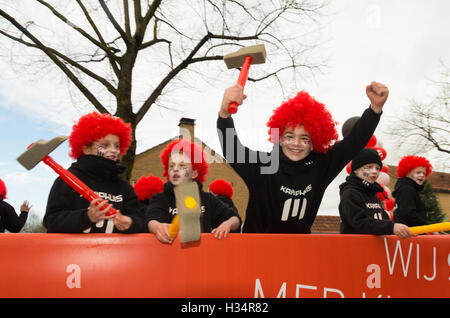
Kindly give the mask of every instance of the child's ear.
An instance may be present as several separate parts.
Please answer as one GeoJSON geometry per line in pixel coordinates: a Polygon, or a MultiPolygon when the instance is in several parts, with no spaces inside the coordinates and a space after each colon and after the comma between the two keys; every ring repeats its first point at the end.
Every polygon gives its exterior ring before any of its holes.
{"type": "Polygon", "coordinates": [[[192,170],[192,174],[191,175],[192,179],[194,179],[198,177],[198,171],[196,170],[192,170]]]}

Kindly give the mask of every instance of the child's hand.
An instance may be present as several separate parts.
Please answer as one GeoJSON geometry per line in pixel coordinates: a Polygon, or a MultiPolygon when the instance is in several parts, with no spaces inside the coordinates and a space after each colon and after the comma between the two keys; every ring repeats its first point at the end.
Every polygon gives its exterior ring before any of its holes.
{"type": "Polygon", "coordinates": [[[115,216],[106,216],[106,214],[112,207],[112,205],[105,200],[99,198],[92,200],[88,208],[87,212],[88,216],[91,221],[91,222],[96,223],[100,221],[114,217],[115,216]],[[102,208],[105,207],[104,209],[102,208]]]}
{"type": "Polygon", "coordinates": [[[211,233],[215,235],[213,236],[218,239],[226,238],[231,229],[231,226],[230,222],[226,221],[223,222],[223,223],[219,225],[220,226],[215,229],[213,229],[211,233]]]}
{"type": "Polygon", "coordinates": [[[157,221],[153,220],[149,222],[149,230],[150,232],[155,234],[157,238],[160,242],[168,244],[172,244],[173,240],[170,236],[168,230],[170,226],[170,224],[166,223],[161,223],[157,221]]]}
{"type": "Polygon", "coordinates": [[[116,211],[118,212],[114,215],[113,220],[114,226],[120,231],[125,231],[129,229],[130,228],[132,223],[132,219],[128,216],[126,216],[120,213],[120,211],[116,211]]]}
{"type": "Polygon", "coordinates": [[[228,105],[232,102],[237,102],[239,106],[240,104],[241,106],[244,100],[247,96],[243,93],[243,88],[237,84],[233,86],[226,89],[225,90],[220,110],[219,111],[219,116],[223,118],[226,118],[230,116],[230,114],[228,111],[228,105]]]}

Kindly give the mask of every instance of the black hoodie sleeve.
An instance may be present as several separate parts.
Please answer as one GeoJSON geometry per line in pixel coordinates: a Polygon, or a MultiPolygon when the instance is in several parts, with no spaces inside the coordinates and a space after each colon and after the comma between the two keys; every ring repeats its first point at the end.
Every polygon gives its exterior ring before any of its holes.
{"type": "Polygon", "coordinates": [[[329,165],[327,171],[325,183],[328,184],[333,180],[352,159],[357,154],[366,146],[373,134],[379,122],[381,114],[376,114],[369,106],[363,113],[359,120],[356,122],[348,136],[346,136],[343,140],[339,141],[327,152],[326,156],[328,159],[329,165]]]}
{"type": "Polygon", "coordinates": [[[76,206],[75,201],[79,194],[72,189],[63,181],[59,178],[57,178],[54,183],[50,191],[47,203],[46,212],[43,219],[43,223],[49,233],[80,233],[87,229],[93,224],[88,217],[87,211],[89,204],[86,200],[85,207],[76,209],[70,207],[76,206]]]}
{"type": "Polygon", "coordinates": [[[132,219],[132,223],[129,229],[120,233],[137,233],[142,232],[144,226],[143,221],[144,217],[139,200],[133,188],[127,181],[123,181],[124,187],[125,188],[124,193],[124,200],[122,209],[120,212],[124,215],[128,216],[132,219]]]}
{"type": "Polygon", "coordinates": [[[242,221],[238,213],[237,209],[231,201],[231,205],[225,203],[220,199],[214,195],[209,193],[204,193],[208,197],[209,203],[209,207],[211,215],[211,223],[212,229],[216,228],[225,221],[226,221],[235,215],[239,220],[241,226],[242,221]]]}
{"type": "Polygon", "coordinates": [[[169,204],[165,197],[164,198],[164,193],[157,193],[150,199],[145,213],[144,222],[144,226],[148,229],[148,223],[153,220],[155,220],[161,223],[172,223],[173,215],[169,213],[168,208],[169,210],[169,204]]]}
{"type": "Polygon", "coordinates": [[[402,223],[408,226],[416,226],[427,225],[429,222],[420,215],[418,208],[420,205],[420,198],[418,192],[412,187],[407,186],[401,187],[395,191],[395,203],[396,207],[394,211],[394,218],[395,222],[402,223]]]}
{"type": "MultiPolygon", "coordinates": [[[[252,150],[242,144],[237,134],[232,117],[224,118],[218,117],[217,122],[217,129],[220,142],[222,149],[223,156],[236,172],[241,176],[245,183],[249,186],[253,185],[255,176],[259,174],[261,165],[259,161],[261,157],[260,152],[252,150]]],[[[267,158],[267,154],[265,154],[263,158],[267,158]]]]}
{"type": "MultiPolygon", "coordinates": [[[[354,232],[352,234],[357,234],[389,235],[393,234],[394,223],[389,220],[383,219],[375,219],[366,211],[366,207],[364,205],[364,200],[355,192],[347,189],[341,196],[341,201],[339,207],[339,211],[344,227],[347,225],[353,230],[346,233],[354,232]]],[[[341,234],[346,234],[345,231],[341,234]]]]}
{"type": "MultiPolygon", "coordinates": [[[[14,233],[18,233],[23,227],[28,217],[28,212],[22,211],[18,217],[14,208],[9,204],[3,201],[0,207],[2,211],[0,215],[0,222],[2,222],[4,227],[10,232],[14,233]]],[[[1,224],[0,228],[2,228],[1,224]]]]}

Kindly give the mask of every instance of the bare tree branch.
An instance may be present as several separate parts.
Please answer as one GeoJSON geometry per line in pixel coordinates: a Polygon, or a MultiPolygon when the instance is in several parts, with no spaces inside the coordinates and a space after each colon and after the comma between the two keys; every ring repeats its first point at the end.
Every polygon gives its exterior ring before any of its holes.
{"type": "Polygon", "coordinates": [[[7,14],[7,13],[0,9],[0,16],[2,16],[6,19],[15,27],[19,30],[25,35],[41,50],[64,72],[83,94],[100,112],[104,113],[108,112],[104,107],[98,100],[79,80],[57,57],[54,53],[53,50],[44,45],[42,42],[35,37],[25,28],[12,17],[7,14]]]}

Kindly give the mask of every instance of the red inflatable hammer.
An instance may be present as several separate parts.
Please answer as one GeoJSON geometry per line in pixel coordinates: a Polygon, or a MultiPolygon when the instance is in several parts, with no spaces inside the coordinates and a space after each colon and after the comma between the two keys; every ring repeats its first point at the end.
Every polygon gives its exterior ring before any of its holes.
{"type": "MultiPolygon", "coordinates": [[[[45,140],[40,140],[30,145],[26,151],[17,158],[17,161],[29,171],[33,168],[41,161],[45,163],[57,173],[65,183],[66,183],[74,190],[90,202],[100,198],[97,194],[84,183],[69,171],[65,169],[51,158],[48,154],[51,152],[68,138],[65,136],[58,136],[49,141],[45,140]]],[[[113,215],[118,211],[112,208],[105,214],[109,216],[113,215]]]]}
{"type": "MultiPolygon", "coordinates": [[[[237,51],[233,53],[228,54],[223,57],[225,63],[228,69],[240,67],[242,66],[238,80],[237,84],[244,88],[248,77],[249,69],[251,64],[260,64],[265,63],[266,57],[266,53],[265,48],[263,43],[258,45],[250,46],[242,48],[237,51]]],[[[235,102],[231,102],[228,107],[228,113],[233,114],[237,112],[238,103],[235,102]]]]}

